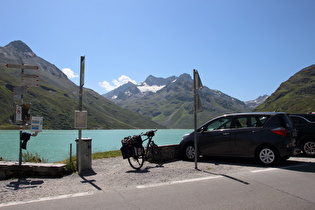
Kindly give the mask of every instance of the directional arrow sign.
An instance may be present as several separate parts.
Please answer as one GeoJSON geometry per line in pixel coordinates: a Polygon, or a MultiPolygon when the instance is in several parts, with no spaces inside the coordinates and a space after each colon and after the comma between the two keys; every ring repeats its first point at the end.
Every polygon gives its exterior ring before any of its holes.
{"type": "Polygon", "coordinates": [[[38,87],[38,80],[36,77],[35,80],[33,76],[33,78],[29,77],[24,77],[26,78],[22,78],[21,81],[22,85],[24,85],[30,87],[38,87]]]}
{"type": "Polygon", "coordinates": [[[6,64],[7,69],[8,68],[12,68],[25,69],[37,69],[40,67],[36,66],[26,65],[12,64],[6,64]]]}
{"type": "Polygon", "coordinates": [[[35,74],[21,74],[21,77],[24,78],[38,78],[39,76],[35,74]]]}
{"type": "Polygon", "coordinates": [[[14,87],[14,95],[23,95],[27,93],[27,86],[16,86],[18,87],[14,87]]]}

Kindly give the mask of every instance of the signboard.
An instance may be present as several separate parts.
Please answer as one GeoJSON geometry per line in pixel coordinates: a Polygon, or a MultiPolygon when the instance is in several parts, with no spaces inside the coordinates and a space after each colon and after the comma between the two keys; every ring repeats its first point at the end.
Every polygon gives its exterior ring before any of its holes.
{"type": "Polygon", "coordinates": [[[26,65],[12,64],[6,64],[7,69],[8,68],[12,68],[25,69],[37,69],[40,67],[36,66],[26,65]]]}
{"type": "Polygon", "coordinates": [[[16,111],[15,118],[16,122],[22,121],[22,107],[20,105],[16,105],[16,111]]]}
{"type": "Polygon", "coordinates": [[[17,86],[16,88],[15,86],[13,90],[14,94],[15,95],[23,95],[27,93],[27,86],[17,86]]]}
{"type": "Polygon", "coordinates": [[[42,132],[43,121],[43,117],[32,117],[31,120],[31,132],[42,132]]]}
{"type": "Polygon", "coordinates": [[[194,69],[194,89],[197,90],[201,90],[203,87],[200,77],[198,71],[194,69]]]}
{"type": "MultiPolygon", "coordinates": [[[[34,77],[26,77],[22,76],[21,81],[22,85],[29,87],[38,87],[38,76],[36,75],[31,75],[34,77]]],[[[23,74],[21,75],[26,75],[24,74],[23,74]]]]}
{"type": "Polygon", "coordinates": [[[75,110],[74,128],[81,129],[87,128],[87,111],[81,111],[75,110]]]}
{"type": "Polygon", "coordinates": [[[81,56],[80,72],[80,86],[84,87],[83,86],[84,84],[84,78],[85,64],[85,56],[81,56]]]}

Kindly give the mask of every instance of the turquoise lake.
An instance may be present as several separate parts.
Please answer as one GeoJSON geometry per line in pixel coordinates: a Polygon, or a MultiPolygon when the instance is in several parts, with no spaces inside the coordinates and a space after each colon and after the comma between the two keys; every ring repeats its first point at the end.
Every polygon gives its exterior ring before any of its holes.
{"type": "MultiPolygon", "coordinates": [[[[70,144],[72,144],[72,156],[76,155],[76,144],[75,139],[78,138],[78,130],[44,130],[35,137],[31,137],[27,144],[27,150],[23,150],[23,153],[28,151],[33,153],[37,153],[40,157],[44,158],[50,162],[57,162],[69,158],[70,154],[70,144]]],[[[115,150],[119,150],[121,146],[121,140],[127,136],[137,135],[148,130],[142,129],[144,130],[82,130],[82,137],[91,138],[92,140],[92,153],[115,150]]],[[[0,156],[6,160],[11,161],[18,161],[19,155],[19,139],[20,135],[18,130],[0,130],[0,156]]],[[[192,129],[162,129],[157,131],[153,139],[158,145],[162,145],[179,144],[183,135],[193,131],[192,129]]],[[[24,130],[25,133],[30,131],[24,130]]]]}

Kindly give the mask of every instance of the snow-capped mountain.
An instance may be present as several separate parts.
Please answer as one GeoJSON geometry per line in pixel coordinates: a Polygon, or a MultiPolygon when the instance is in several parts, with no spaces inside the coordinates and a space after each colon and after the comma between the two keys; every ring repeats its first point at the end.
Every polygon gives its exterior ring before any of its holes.
{"type": "Polygon", "coordinates": [[[145,81],[138,84],[136,84],[129,82],[107,93],[103,95],[106,98],[110,100],[116,101],[117,100],[125,100],[126,98],[133,97],[139,97],[152,93],[156,93],[167,85],[175,81],[176,81],[176,77],[174,76],[164,79],[166,78],[158,78],[151,75],[149,75],[145,81]]]}
{"type": "Polygon", "coordinates": [[[260,96],[256,99],[255,100],[245,101],[245,104],[251,108],[252,109],[256,108],[256,107],[265,102],[265,100],[270,96],[266,95],[262,95],[264,96],[260,96]]]}
{"type": "MultiPolygon", "coordinates": [[[[193,128],[193,107],[194,95],[192,89],[193,80],[189,74],[183,74],[178,77],[174,76],[166,78],[158,78],[151,75],[143,82],[138,84],[134,84],[130,82],[119,87],[104,95],[103,96],[122,107],[139,113],[162,125],[166,126],[169,128],[193,128]]],[[[250,111],[248,107],[245,103],[235,98],[229,96],[217,90],[213,90],[205,87],[200,91],[200,96],[203,112],[199,119],[202,124],[213,117],[221,114],[250,111]]]]}

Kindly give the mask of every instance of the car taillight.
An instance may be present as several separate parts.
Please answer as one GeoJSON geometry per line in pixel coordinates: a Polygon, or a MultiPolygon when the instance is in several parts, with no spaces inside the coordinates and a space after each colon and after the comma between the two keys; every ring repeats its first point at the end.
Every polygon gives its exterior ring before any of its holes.
{"type": "Polygon", "coordinates": [[[287,134],[287,132],[285,128],[280,127],[278,128],[277,128],[270,130],[274,133],[282,136],[286,136],[287,134]]]}

